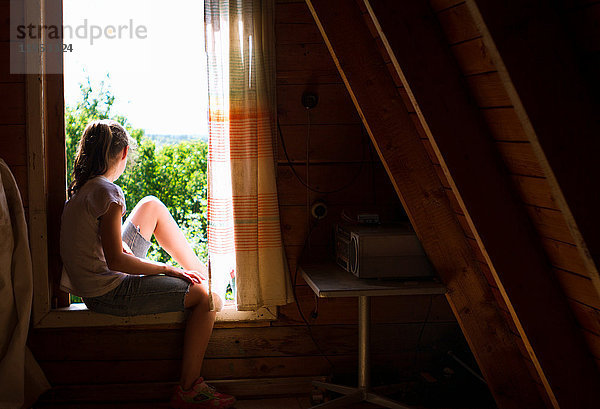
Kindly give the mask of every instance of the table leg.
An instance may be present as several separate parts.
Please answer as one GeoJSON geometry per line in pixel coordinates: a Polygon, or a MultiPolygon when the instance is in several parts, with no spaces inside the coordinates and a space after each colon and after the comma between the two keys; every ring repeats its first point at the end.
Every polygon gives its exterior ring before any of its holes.
{"type": "Polygon", "coordinates": [[[348,404],[360,401],[367,401],[384,407],[396,409],[416,409],[411,407],[384,397],[368,392],[370,384],[370,358],[369,354],[370,346],[370,296],[359,296],[358,299],[359,314],[358,319],[359,328],[358,363],[358,388],[332,384],[318,381],[312,381],[315,386],[336,392],[346,396],[341,397],[325,403],[313,407],[310,409],[323,408],[336,408],[347,407],[348,404]]]}
{"type": "Polygon", "coordinates": [[[359,338],[358,377],[358,387],[364,390],[368,390],[370,383],[370,358],[369,354],[370,348],[370,303],[371,301],[369,296],[359,296],[358,304],[359,302],[359,338]]]}

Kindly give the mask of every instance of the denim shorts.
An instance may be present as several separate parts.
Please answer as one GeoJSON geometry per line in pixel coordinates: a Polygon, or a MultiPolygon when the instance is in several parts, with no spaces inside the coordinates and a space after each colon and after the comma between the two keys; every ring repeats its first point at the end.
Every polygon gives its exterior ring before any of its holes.
{"type": "MultiPolygon", "coordinates": [[[[88,309],[95,312],[119,316],[130,316],[168,312],[185,311],[184,302],[185,296],[189,290],[190,283],[180,278],[161,275],[133,275],[127,274],[122,282],[115,288],[103,295],[95,297],[82,297],[84,302],[88,309]]],[[[122,233],[122,239],[137,257],[145,258],[151,244],[141,235],[138,227],[127,221],[122,233]]]]}

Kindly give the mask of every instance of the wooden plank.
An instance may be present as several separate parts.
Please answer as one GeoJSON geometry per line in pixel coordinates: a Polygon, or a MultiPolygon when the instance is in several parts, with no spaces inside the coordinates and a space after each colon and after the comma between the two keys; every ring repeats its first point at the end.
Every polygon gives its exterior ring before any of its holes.
{"type": "Polygon", "coordinates": [[[12,4],[14,8],[15,7],[21,6],[20,9],[21,13],[16,12],[13,16],[18,16],[20,21],[13,22],[16,26],[20,23],[23,24],[24,18],[22,13],[24,9],[22,5],[23,3],[16,2],[12,2],[7,0],[2,0],[0,3],[0,42],[8,42],[10,39],[10,23],[11,17],[10,8],[12,4]]]}
{"type": "Polygon", "coordinates": [[[506,407],[523,408],[523,402],[531,402],[530,407],[541,407],[537,390],[529,390],[525,383],[529,378],[517,348],[508,335],[509,331],[493,302],[493,297],[451,208],[443,188],[420,140],[404,103],[400,100],[393,83],[384,66],[358,8],[341,1],[307,1],[309,6],[364,123],[427,253],[449,290],[448,299],[458,321],[497,400],[506,407]],[[500,362],[498,356],[504,357],[500,362]]]}
{"type": "Polygon", "coordinates": [[[469,75],[487,73],[496,71],[495,67],[480,37],[472,40],[466,41],[455,45],[451,47],[454,56],[464,75],[469,75]]]}
{"type": "MultiPolygon", "coordinates": [[[[61,217],[64,205],[67,198],[66,190],[67,186],[67,173],[64,97],[64,88],[63,75],[54,74],[45,76],[45,118],[46,122],[45,139],[45,156],[52,159],[46,161],[47,220],[48,254],[48,273],[52,283],[52,305],[59,307],[66,307],[70,305],[70,297],[68,293],[60,289],[60,281],[62,273],[62,260],[60,256],[60,233],[61,217]]],[[[54,3],[45,11],[54,15],[61,15],[62,4],[54,3]],[[61,10],[51,10],[57,7],[61,10]]],[[[59,67],[62,71],[62,58],[56,58],[50,63],[55,67],[59,67]]]]}
{"type": "Polygon", "coordinates": [[[315,24],[309,10],[304,2],[297,2],[299,3],[279,4],[278,3],[275,9],[275,24],[315,24]]]}
{"type": "Polygon", "coordinates": [[[481,111],[487,123],[493,138],[497,141],[528,141],[523,129],[514,109],[511,107],[505,107],[503,108],[495,108],[485,109],[481,111]]]}
{"type": "MultiPolygon", "coordinates": [[[[31,314],[32,322],[34,326],[48,315],[51,305],[50,299],[52,284],[49,280],[48,267],[48,259],[47,214],[46,165],[47,157],[44,149],[45,141],[45,127],[44,86],[42,61],[32,54],[27,54],[27,71],[37,73],[26,75],[24,87],[26,104],[22,112],[26,120],[28,164],[29,224],[29,232],[33,271],[33,304],[31,314]]],[[[28,22],[42,21],[42,9],[37,4],[24,2],[24,7],[28,22]]],[[[37,44],[35,40],[27,39],[26,44],[37,44]]]]}
{"type": "Polygon", "coordinates": [[[378,297],[373,299],[371,304],[372,322],[379,323],[387,322],[391,323],[410,322],[457,322],[445,296],[440,296],[434,295],[432,296],[396,297],[378,297]]]}
{"type": "Polygon", "coordinates": [[[27,166],[27,146],[25,132],[25,125],[0,125],[0,157],[10,166],[27,166]]]}
{"type": "Polygon", "coordinates": [[[437,14],[440,24],[448,40],[449,44],[454,44],[474,39],[480,36],[480,33],[470,15],[468,10],[463,1],[463,3],[451,8],[443,10],[437,14]]]}
{"type": "Polygon", "coordinates": [[[279,165],[277,182],[280,205],[306,205],[307,201],[311,204],[318,200],[323,200],[328,206],[350,204],[374,204],[375,192],[375,187],[372,183],[372,169],[370,163],[354,164],[328,164],[310,165],[307,180],[306,165],[294,164],[294,169],[305,184],[308,179],[311,187],[322,192],[333,192],[331,193],[319,193],[308,190],[293,173],[290,166],[279,165]]]}
{"type": "Polygon", "coordinates": [[[355,124],[359,123],[359,118],[352,104],[352,102],[345,91],[343,84],[314,84],[308,85],[303,84],[299,85],[282,85],[277,87],[278,110],[280,125],[305,124],[309,121],[310,114],[310,124],[355,124]],[[319,98],[318,105],[309,111],[301,105],[301,97],[306,91],[316,93],[319,98]]]}
{"type": "Polygon", "coordinates": [[[547,238],[542,238],[542,244],[547,254],[552,265],[558,268],[572,272],[582,276],[589,277],[588,273],[575,245],[547,238]]]}
{"type": "Polygon", "coordinates": [[[434,165],[440,165],[440,162],[434,149],[429,139],[421,139],[422,142],[424,146],[431,161],[434,165]]]}
{"type": "Polygon", "coordinates": [[[528,143],[506,142],[497,142],[496,147],[500,153],[509,172],[516,175],[523,175],[544,178],[545,174],[540,166],[538,161],[530,144],[528,143]]]}
{"type": "Polygon", "coordinates": [[[375,44],[379,52],[382,57],[384,63],[387,64],[391,62],[391,60],[387,52],[386,51],[381,39],[379,37],[375,37],[375,44]]]}
{"type": "MultiPolygon", "coordinates": [[[[168,397],[164,397],[163,399],[149,402],[117,402],[95,403],[79,402],[81,403],[69,403],[65,402],[55,403],[50,402],[37,404],[35,409],[137,409],[142,406],[145,409],[166,409],[170,407],[168,397]]],[[[308,398],[305,399],[306,403],[303,407],[300,398],[294,397],[263,397],[265,398],[247,400],[243,398],[239,400],[238,408],[242,408],[251,409],[255,408],[266,409],[277,409],[282,408],[299,409],[310,406],[308,398]]]]}
{"type": "Polygon", "coordinates": [[[474,238],[470,237],[466,237],[469,244],[473,251],[473,255],[475,256],[475,260],[486,265],[487,267],[487,262],[477,242],[474,238]]]}
{"type": "MultiPolygon", "coordinates": [[[[300,253],[304,250],[303,256],[304,256],[306,260],[310,260],[315,262],[329,260],[332,258],[332,249],[330,245],[310,245],[305,248],[303,244],[299,245],[285,245],[285,251],[288,262],[290,274],[293,280],[296,269],[298,257],[300,257],[300,253]]],[[[297,284],[307,286],[307,285],[302,278],[300,273],[298,271],[297,284]]]]}
{"type": "Polygon", "coordinates": [[[413,105],[411,100],[407,92],[404,88],[405,87],[399,87],[398,89],[398,93],[402,99],[409,114],[413,114],[416,113],[415,108],[413,105]]]}
{"type": "Polygon", "coordinates": [[[574,300],[570,300],[571,307],[574,312],[581,327],[598,335],[600,335],[600,310],[594,308],[574,300]]]}
{"type": "MultiPolygon", "coordinates": [[[[29,337],[30,346],[38,360],[107,360],[180,359],[183,345],[183,330],[156,331],[158,330],[131,331],[109,330],[92,330],[85,333],[65,330],[46,330],[29,337]],[[105,345],[119,345],[118,349],[107,349],[105,345]]],[[[320,353],[310,338],[306,328],[296,326],[292,327],[217,329],[213,331],[205,358],[221,358],[316,355],[320,353]]],[[[314,338],[323,340],[324,331],[329,333],[329,339],[322,347],[328,352],[335,354],[349,354],[353,352],[349,342],[356,338],[356,325],[326,326],[321,329],[313,332],[314,338]]]]}
{"type": "MultiPolygon", "coordinates": [[[[373,19],[402,79],[438,157],[445,169],[468,223],[485,257],[499,291],[499,295],[506,305],[510,314],[507,320],[520,335],[550,398],[566,405],[590,407],[592,402],[600,402],[600,392],[589,393],[582,397],[579,387],[593,388],[593,384],[600,381],[600,374],[590,359],[583,340],[578,332],[568,303],[556,281],[533,226],[515,191],[495,148],[500,142],[493,142],[476,106],[464,86],[462,73],[449,48],[435,16],[424,1],[411,2],[400,7],[396,2],[385,0],[365,0],[373,19]],[[557,351],[577,369],[577,376],[565,373],[563,365],[556,358],[557,351]],[[531,288],[536,288],[533,301],[531,288]]],[[[510,100],[497,73],[467,77],[467,82],[473,90],[471,79],[488,77],[493,86],[484,98],[476,95],[477,105],[510,105],[510,100]]],[[[534,402],[541,406],[537,395],[534,402]]]]}
{"type": "MultiPolygon", "coordinates": [[[[149,382],[142,383],[103,384],[99,385],[68,385],[55,387],[40,397],[40,403],[52,402],[143,402],[169,399],[178,382],[149,382]]],[[[219,391],[239,397],[255,397],[307,394],[313,389],[312,380],[319,380],[324,381],[325,377],[295,377],[293,378],[267,378],[243,380],[215,380],[211,382],[219,391]]]]}
{"type": "Polygon", "coordinates": [[[440,182],[445,189],[451,189],[451,187],[447,177],[443,169],[440,165],[434,165],[434,170],[439,178],[440,182]]]}
{"type": "Polygon", "coordinates": [[[388,69],[388,71],[392,77],[393,80],[395,85],[400,88],[402,85],[401,81],[391,62],[391,61],[385,64],[388,69]]]}
{"type": "Polygon", "coordinates": [[[473,97],[480,108],[503,107],[511,106],[511,102],[504,88],[499,76],[496,72],[467,76],[466,81],[468,86],[471,91],[473,97]]]}
{"type": "Polygon", "coordinates": [[[280,84],[307,84],[341,83],[341,79],[336,69],[325,45],[321,43],[314,44],[282,44],[277,46],[276,63],[277,70],[276,77],[280,84]]]}
{"type": "Polygon", "coordinates": [[[457,219],[459,222],[464,232],[466,237],[475,239],[475,235],[473,231],[465,214],[457,214],[457,219]]]}
{"type": "Polygon", "coordinates": [[[464,3],[464,0],[430,0],[430,4],[434,11],[440,11],[448,8],[453,7],[459,4],[464,3]]]}
{"type": "MultiPolygon", "coordinates": [[[[328,162],[353,162],[365,160],[366,154],[371,159],[369,154],[370,144],[367,133],[363,131],[361,124],[355,124],[319,125],[311,124],[309,129],[308,125],[304,123],[296,125],[281,125],[281,133],[285,139],[285,143],[289,157],[292,162],[305,162],[307,145],[306,140],[309,136],[309,163],[328,162]],[[339,149],[343,145],[346,149],[339,149]]],[[[283,145],[280,140],[278,144],[278,163],[287,162],[283,149],[283,145]]]]}
{"type": "Polygon", "coordinates": [[[276,45],[277,50],[279,50],[279,46],[283,44],[306,44],[310,43],[321,44],[323,43],[321,35],[313,20],[309,24],[299,24],[281,23],[275,25],[276,45]]]}
{"type": "MultiPolygon", "coordinates": [[[[7,83],[24,82],[24,74],[11,74],[11,58],[18,58],[24,60],[25,56],[24,52],[18,55],[12,56],[11,57],[10,50],[11,43],[7,42],[0,42],[0,83],[7,83]]],[[[19,63],[12,62],[14,67],[19,67],[19,63]]]]}
{"type": "Polygon", "coordinates": [[[25,123],[25,83],[0,83],[0,95],[3,95],[0,99],[0,125],[6,124],[7,125],[19,125],[25,123]]]}
{"type": "Polygon", "coordinates": [[[600,170],[597,165],[597,153],[600,149],[600,140],[596,137],[600,132],[600,105],[588,82],[596,80],[596,74],[592,77],[584,77],[579,58],[573,48],[570,33],[566,32],[561,6],[551,2],[540,3],[528,0],[511,0],[500,4],[486,1],[468,0],[466,4],[474,18],[519,118],[549,183],[581,255],[589,271],[596,290],[600,293],[600,232],[597,227],[600,223],[600,197],[595,190],[600,178],[600,170]]]}
{"type": "Polygon", "coordinates": [[[529,216],[540,236],[564,242],[573,244],[574,241],[570,232],[565,222],[563,215],[560,211],[530,206],[526,206],[529,216]]]}
{"type": "MultiPolygon", "coordinates": [[[[276,73],[276,79],[277,87],[281,86],[290,85],[308,84],[312,85],[325,84],[338,84],[342,82],[337,71],[325,70],[301,69],[291,70],[286,71],[278,70],[276,73]]],[[[298,67],[302,67],[300,64],[298,67]]]]}
{"type": "Polygon", "coordinates": [[[560,269],[554,269],[554,275],[560,283],[566,295],[570,298],[579,302],[587,305],[596,309],[600,309],[600,301],[595,293],[595,289],[591,284],[591,279],[560,269]]]}
{"type": "MultiPolygon", "coordinates": [[[[487,281],[490,286],[496,289],[498,288],[492,272],[491,271],[489,267],[486,262],[481,262],[481,268],[482,272],[485,276],[487,281]]],[[[505,304],[503,300],[501,304],[505,304]]]]}
{"type": "MultiPolygon", "coordinates": [[[[19,165],[9,165],[12,173],[15,178],[23,202],[23,206],[27,208],[29,205],[28,172],[28,167],[19,165]]],[[[27,210],[25,213],[27,217],[27,210]]]]}
{"type": "MultiPolygon", "coordinates": [[[[128,360],[124,361],[43,361],[39,363],[52,385],[123,383],[173,381],[178,381],[181,369],[181,360],[128,360]]],[[[207,359],[203,362],[202,375],[207,379],[257,378],[322,375],[326,375],[331,368],[325,357],[316,356],[314,357],[267,357],[223,359],[207,359]]],[[[356,360],[356,356],[348,355],[343,358],[350,363],[356,360]]]]}
{"type": "MultiPolygon", "coordinates": [[[[37,359],[41,361],[72,360],[97,360],[102,361],[160,359],[180,359],[183,345],[183,330],[90,330],[82,333],[73,329],[37,331],[29,337],[29,345],[37,359]],[[107,348],[106,345],[118,345],[120,348],[107,348]]],[[[294,325],[286,327],[274,327],[215,329],[212,334],[206,355],[207,359],[218,358],[284,357],[289,356],[338,355],[347,355],[357,353],[357,325],[323,325],[312,327],[312,334],[319,347],[314,344],[306,327],[294,325]]],[[[372,353],[383,353],[392,350],[402,351],[414,349],[422,326],[421,323],[385,323],[372,325],[372,353]]],[[[422,341],[424,345],[435,343],[444,344],[444,334],[454,334],[457,329],[455,322],[432,322],[427,325],[428,333],[423,335],[422,341]]]]}
{"type": "Polygon", "coordinates": [[[306,205],[282,205],[280,208],[280,215],[282,230],[282,239],[286,246],[303,246],[307,238],[309,225],[308,226],[309,214],[309,210],[306,205]]]}
{"type": "Polygon", "coordinates": [[[459,215],[463,215],[463,212],[457,199],[455,194],[454,193],[451,189],[445,189],[450,202],[452,208],[455,213],[459,215]]]}
{"type": "Polygon", "coordinates": [[[511,174],[511,179],[522,201],[527,204],[534,206],[557,210],[557,204],[553,196],[549,186],[545,178],[534,177],[511,174]]]}
{"type": "Polygon", "coordinates": [[[600,359],[600,337],[597,335],[584,329],[582,332],[593,355],[596,360],[600,359]]]}
{"type": "MultiPolygon", "coordinates": [[[[131,383],[170,381],[179,381],[182,360],[168,360],[78,361],[41,361],[40,366],[53,386],[64,385],[131,383]]],[[[282,357],[266,357],[207,359],[203,362],[202,374],[207,379],[230,379],[308,376],[353,373],[357,367],[357,354],[324,357],[320,356],[282,357]],[[328,358],[334,366],[330,365],[328,358]]],[[[383,354],[373,354],[373,369],[380,371],[384,370],[391,371],[419,370],[414,365],[415,350],[414,351],[390,352],[383,354]]],[[[426,346],[422,351],[425,358],[430,358],[430,350],[426,346]]]]}

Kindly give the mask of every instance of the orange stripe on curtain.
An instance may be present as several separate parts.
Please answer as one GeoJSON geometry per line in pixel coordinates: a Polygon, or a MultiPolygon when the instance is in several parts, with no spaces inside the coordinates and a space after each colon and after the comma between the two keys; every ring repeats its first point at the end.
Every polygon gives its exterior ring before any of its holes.
{"type": "Polygon", "coordinates": [[[275,116],[274,37],[273,0],[205,0],[205,22],[209,79],[209,148],[208,171],[209,184],[208,211],[208,234],[212,276],[211,281],[215,291],[222,291],[224,283],[219,281],[219,276],[227,277],[230,269],[234,270],[237,288],[236,301],[239,310],[254,310],[262,306],[282,305],[293,301],[290,280],[281,237],[274,156],[275,116]]]}

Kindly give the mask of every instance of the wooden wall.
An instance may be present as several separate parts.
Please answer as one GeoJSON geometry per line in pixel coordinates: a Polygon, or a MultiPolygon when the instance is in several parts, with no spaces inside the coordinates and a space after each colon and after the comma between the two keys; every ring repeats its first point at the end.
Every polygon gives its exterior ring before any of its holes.
{"type": "MultiPolygon", "coordinates": [[[[583,264],[563,216],[556,203],[542,170],[526,137],[495,67],[484,46],[479,32],[464,2],[456,0],[430,0],[431,5],[446,36],[447,42],[463,73],[466,85],[485,119],[493,137],[497,152],[502,158],[507,170],[539,236],[556,277],[569,301],[576,319],[592,353],[600,366],[600,299],[583,264]]],[[[586,69],[590,86],[600,90],[597,74],[600,63],[600,1],[580,1],[576,2],[565,2],[565,23],[570,30],[571,38],[586,69]]],[[[481,265],[482,270],[495,294],[498,306],[504,313],[521,350],[523,358],[528,365],[533,379],[538,385],[544,397],[543,387],[497,287],[486,262],[479,248],[433,150],[396,73],[382,44],[380,50],[412,116],[421,134],[431,160],[436,167],[459,219],[481,265]]],[[[372,34],[377,37],[376,30],[372,26],[372,34]]],[[[365,10],[365,19],[370,22],[365,10]]]]}
{"type": "Polygon", "coordinates": [[[26,115],[25,108],[25,75],[10,75],[9,31],[10,0],[0,0],[0,157],[8,164],[16,179],[23,199],[26,216],[28,209],[27,160],[27,146],[25,126],[26,115]]]}
{"type": "MultiPolygon", "coordinates": [[[[309,193],[293,175],[279,143],[278,183],[283,233],[292,275],[312,222],[308,214],[309,205],[316,199],[324,200],[329,206],[328,216],[314,227],[306,252],[308,259],[321,259],[330,255],[332,227],[343,211],[353,216],[359,211],[378,211],[384,220],[395,220],[405,217],[401,205],[377,157],[362,130],[359,119],[308,10],[303,1],[277,3],[277,90],[279,118],[290,158],[301,177],[306,178],[306,137],[310,137],[309,156],[309,184],[319,190],[328,191],[353,183],[339,192],[327,194],[309,193]],[[299,102],[306,89],[319,95],[319,105],[309,113],[299,102]]],[[[226,325],[217,325],[208,349],[204,372],[209,379],[225,379],[350,374],[356,370],[357,338],[357,302],[351,298],[319,301],[317,318],[310,317],[316,303],[313,294],[300,277],[297,289],[298,300],[312,327],[315,345],[294,304],[280,308],[278,320],[272,322],[226,325]]],[[[167,397],[165,385],[178,380],[183,333],[181,324],[132,328],[74,328],[34,330],[30,332],[29,345],[56,389],[46,399],[67,400],[85,397],[101,400],[123,397],[124,388],[115,386],[126,383],[141,387],[148,397],[167,397]]],[[[376,299],[373,304],[373,363],[377,374],[398,375],[410,370],[434,368],[447,351],[468,349],[444,296],[406,298],[392,297],[376,299]]],[[[8,0],[0,0],[0,154],[15,173],[27,206],[27,191],[24,76],[8,75],[8,0]]],[[[373,382],[381,380],[374,373],[373,382]]]]}

